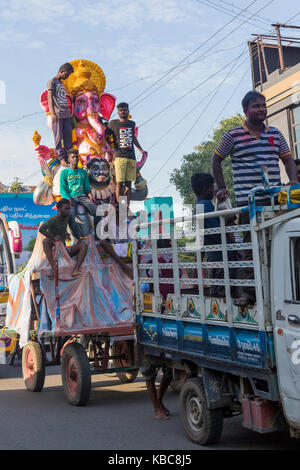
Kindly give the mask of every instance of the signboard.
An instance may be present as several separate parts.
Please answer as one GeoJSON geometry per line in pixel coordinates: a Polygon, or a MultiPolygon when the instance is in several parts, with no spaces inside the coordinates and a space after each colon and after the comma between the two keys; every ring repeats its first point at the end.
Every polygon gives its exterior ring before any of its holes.
{"type": "Polygon", "coordinates": [[[23,250],[25,250],[28,243],[32,238],[36,238],[38,228],[41,222],[45,221],[58,213],[52,209],[55,204],[45,206],[41,205],[36,205],[33,201],[33,193],[0,193],[0,211],[5,215],[7,222],[14,220],[18,222],[22,232],[23,250]]]}

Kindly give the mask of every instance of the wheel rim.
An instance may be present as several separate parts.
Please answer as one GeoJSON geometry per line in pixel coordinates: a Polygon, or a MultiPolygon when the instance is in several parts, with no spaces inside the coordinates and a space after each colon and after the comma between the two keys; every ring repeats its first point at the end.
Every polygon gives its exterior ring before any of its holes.
{"type": "Polygon", "coordinates": [[[30,383],[33,383],[35,372],[34,356],[31,350],[32,349],[27,349],[25,353],[25,376],[26,380],[30,383]]]}
{"type": "Polygon", "coordinates": [[[189,424],[192,429],[197,432],[202,429],[204,425],[203,414],[203,407],[199,398],[196,394],[191,394],[188,398],[186,407],[187,409],[187,416],[189,424]]]}
{"type": "Polygon", "coordinates": [[[77,392],[79,384],[78,381],[78,376],[79,378],[77,365],[75,360],[72,356],[67,360],[66,373],[66,381],[69,392],[72,396],[75,396],[77,392]]]}

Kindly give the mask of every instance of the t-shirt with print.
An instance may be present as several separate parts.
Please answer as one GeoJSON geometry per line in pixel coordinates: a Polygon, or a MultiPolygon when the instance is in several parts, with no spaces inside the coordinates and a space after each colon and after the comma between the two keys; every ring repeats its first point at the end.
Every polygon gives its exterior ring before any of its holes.
{"type": "Polygon", "coordinates": [[[67,199],[71,199],[77,196],[80,196],[84,194],[88,194],[91,190],[87,171],[83,169],[79,168],[75,169],[68,168],[64,168],[60,174],[60,193],[63,198],[67,199]]]}
{"type": "MultiPolygon", "coordinates": [[[[252,135],[245,123],[243,125],[230,130],[225,133],[220,144],[215,151],[218,156],[223,159],[230,155],[232,164],[234,180],[234,189],[238,207],[248,203],[248,197],[250,190],[263,184],[261,167],[267,166],[268,171],[269,183],[272,185],[280,185],[281,181],[280,174],[279,159],[283,160],[291,154],[288,144],[278,128],[265,126],[260,138],[252,135]]],[[[255,199],[259,204],[269,204],[269,198],[257,195],[255,199]]]]}
{"type": "Polygon", "coordinates": [[[126,158],[136,160],[133,141],[135,133],[135,121],[127,120],[126,122],[122,122],[119,120],[113,120],[109,122],[108,126],[114,134],[115,145],[116,149],[116,158],[126,158]]]}
{"type": "Polygon", "coordinates": [[[48,81],[47,86],[47,90],[52,90],[53,96],[53,106],[55,114],[60,118],[70,118],[71,116],[70,111],[68,106],[67,97],[64,85],[60,80],[55,77],[48,81]]]}

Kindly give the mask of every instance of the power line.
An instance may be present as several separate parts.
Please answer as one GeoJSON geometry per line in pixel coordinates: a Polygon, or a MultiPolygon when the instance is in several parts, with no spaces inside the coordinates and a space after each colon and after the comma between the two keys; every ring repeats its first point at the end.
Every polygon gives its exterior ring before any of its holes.
{"type": "MultiPolygon", "coordinates": [[[[141,81],[160,76],[164,74],[165,74],[171,70],[171,68],[158,73],[157,73],[142,77],[138,79],[129,82],[118,88],[107,90],[108,94],[109,93],[115,92],[126,88],[132,85],[141,81]]],[[[223,49],[220,49],[210,54],[205,55],[200,57],[204,59],[205,59],[214,55],[217,54],[230,51],[239,47],[244,44],[244,41],[232,47],[223,49]]],[[[183,67],[187,65],[191,65],[195,63],[196,62],[200,61],[200,58],[196,60],[195,61],[182,64],[181,65],[180,67],[183,67]]]]}
{"type": "MultiPolygon", "coordinates": [[[[233,22],[235,18],[237,18],[243,12],[240,12],[232,19],[226,23],[220,28],[210,36],[195,49],[181,60],[180,62],[173,67],[162,77],[147,88],[142,92],[135,97],[130,104],[131,104],[135,101],[141,96],[156,85],[158,83],[162,80],[170,73],[177,68],[185,61],[190,57],[208,42],[220,32],[233,22]]],[[[250,6],[257,2],[257,0],[253,0],[243,11],[247,10],[250,6]]],[[[137,104],[133,106],[130,107],[132,108],[136,106],[137,104]]]]}
{"type": "MultiPolygon", "coordinates": [[[[159,115],[163,113],[165,111],[179,102],[194,91],[214,77],[225,69],[230,65],[237,59],[235,58],[224,66],[202,81],[183,95],[165,107],[150,118],[142,123],[139,127],[140,128],[151,121],[159,115]]],[[[246,51],[242,54],[244,54],[248,51],[246,51]]]]}
{"type": "MultiPolygon", "coordinates": [[[[146,99],[163,86],[171,80],[176,76],[181,73],[185,70],[193,63],[197,60],[203,56],[201,56],[196,59],[189,65],[184,67],[185,68],[178,72],[161,85],[151,92],[145,97],[143,98],[130,109],[132,109],[146,99]]],[[[234,32],[241,27],[242,23],[235,28],[231,31],[224,37],[212,46],[206,51],[206,53],[225,39],[234,32]]],[[[269,4],[274,2],[274,0],[270,0],[266,5],[259,10],[257,11],[260,11],[267,7],[269,4]]],[[[147,121],[145,122],[147,122],[153,119],[152,118],[147,121]]],[[[255,14],[254,12],[253,17],[255,14]]],[[[246,22],[247,20],[243,21],[246,22]]]]}
{"type": "Polygon", "coordinates": [[[18,118],[6,120],[7,121],[1,121],[0,124],[1,125],[9,123],[17,122],[23,119],[37,115],[42,114],[44,114],[44,111],[39,111],[41,112],[36,112],[25,115],[19,116],[18,118]]]}
{"type": "Polygon", "coordinates": [[[171,153],[167,159],[155,174],[150,181],[149,184],[152,182],[161,171],[176,152],[178,149],[190,134],[199,121],[203,114],[206,110],[213,100],[217,93],[228,78],[232,72],[236,64],[240,58],[243,54],[240,54],[235,60],[232,66],[226,75],[223,79],[219,84],[213,95],[207,104],[197,117],[193,124],[183,138],[176,147],[174,151],[171,153]]]}
{"type": "MultiPolygon", "coordinates": [[[[197,0],[198,2],[210,7],[214,9],[230,16],[232,16],[232,15],[237,13],[232,10],[229,10],[228,8],[221,5],[215,3],[210,0],[206,0],[205,2],[202,0],[197,0]]],[[[253,15],[250,17],[246,16],[248,15],[242,14],[240,16],[248,19],[248,20],[252,18],[254,16],[253,15]]],[[[258,26],[258,24],[250,21],[248,21],[249,23],[250,24],[256,27],[258,26]]],[[[264,27],[267,23],[269,26],[269,22],[267,22],[263,21],[264,27]]],[[[262,21],[258,18],[257,19],[258,21],[262,21]]],[[[241,19],[237,18],[238,21],[241,21],[239,20],[241,19]]]]}
{"type": "MultiPolygon", "coordinates": [[[[269,25],[272,21],[273,20],[268,19],[256,14],[257,20],[258,20],[265,23],[269,25]]],[[[222,0],[222,3],[229,5],[238,10],[241,10],[241,8],[237,6],[233,3],[229,2],[225,0],[222,0]]],[[[209,1],[211,0],[206,0],[209,1]]]]}

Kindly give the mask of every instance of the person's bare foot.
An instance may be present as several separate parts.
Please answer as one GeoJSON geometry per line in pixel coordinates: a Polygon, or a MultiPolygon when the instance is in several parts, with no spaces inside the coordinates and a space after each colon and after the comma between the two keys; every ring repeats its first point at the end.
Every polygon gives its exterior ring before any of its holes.
{"type": "Polygon", "coordinates": [[[156,410],[155,411],[155,418],[161,420],[168,420],[169,418],[164,409],[158,409],[156,410]]]}
{"type": "Polygon", "coordinates": [[[163,403],[160,403],[161,409],[165,412],[166,416],[169,416],[170,415],[170,411],[165,407],[163,403]]]}

